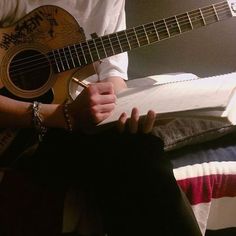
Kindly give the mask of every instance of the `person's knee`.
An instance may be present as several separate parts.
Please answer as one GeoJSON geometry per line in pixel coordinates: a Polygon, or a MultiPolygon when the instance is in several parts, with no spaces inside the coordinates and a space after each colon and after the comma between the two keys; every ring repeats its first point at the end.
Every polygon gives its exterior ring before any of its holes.
{"type": "Polygon", "coordinates": [[[141,134],[125,134],[122,138],[123,141],[127,147],[127,149],[138,152],[139,153],[152,153],[152,152],[156,154],[163,154],[164,148],[164,144],[162,140],[158,137],[150,134],[145,134],[139,133],[141,134]]]}

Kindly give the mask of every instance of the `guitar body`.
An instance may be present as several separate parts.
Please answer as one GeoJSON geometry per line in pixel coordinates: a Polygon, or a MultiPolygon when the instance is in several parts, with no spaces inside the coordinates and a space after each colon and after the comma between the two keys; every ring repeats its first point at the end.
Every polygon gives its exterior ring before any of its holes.
{"type": "Polygon", "coordinates": [[[6,90],[15,97],[24,100],[36,100],[50,91],[54,94],[51,103],[61,103],[70,96],[69,91],[69,84],[72,76],[79,75],[79,79],[82,80],[95,73],[92,63],[80,69],[76,68],[59,73],[56,73],[49,59],[48,53],[55,49],[59,49],[65,47],[65,45],[72,45],[79,42],[85,41],[85,37],[82,29],[72,15],[61,8],[55,6],[47,5],[35,9],[13,25],[7,28],[0,29],[0,88],[6,90]]]}

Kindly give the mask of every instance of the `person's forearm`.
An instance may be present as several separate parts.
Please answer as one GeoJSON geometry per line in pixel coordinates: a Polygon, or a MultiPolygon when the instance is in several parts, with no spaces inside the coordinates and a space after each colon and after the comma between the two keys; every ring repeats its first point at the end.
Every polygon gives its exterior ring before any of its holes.
{"type": "MultiPolygon", "coordinates": [[[[27,102],[23,102],[11,99],[0,95],[0,127],[2,128],[13,127],[19,127],[23,128],[32,127],[33,125],[33,118],[32,103],[27,102]]],[[[43,124],[44,125],[48,127],[58,127],[62,128],[66,125],[65,124],[62,108],[62,105],[54,104],[40,104],[39,111],[42,118],[43,124]]]]}

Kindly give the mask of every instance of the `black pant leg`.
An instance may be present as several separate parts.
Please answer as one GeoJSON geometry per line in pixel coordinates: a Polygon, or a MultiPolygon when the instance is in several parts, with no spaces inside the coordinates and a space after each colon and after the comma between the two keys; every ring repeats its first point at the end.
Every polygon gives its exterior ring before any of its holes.
{"type": "MultiPolygon", "coordinates": [[[[96,196],[97,202],[101,207],[104,217],[104,222],[107,232],[113,236],[162,235],[169,236],[173,235],[190,236],[201,235],[195,219],[188,204],[184,199],[173,175],[173,168],[170,161],[163,157],[163,144],[160,139],[151,135],[137,134],[139,135],[110,133],[89,136],[74,134],[70,134],[59,131],[52,131],[45,140],[45,143],[40,147],[35,159],[34,167],[38,176],[42,175],[45,176],[46,183],[49,180],[56,184],[79,182],[85,189],[96,196]]],[[[41,176],[40,181],[44,178],[41,176]]]]}
{"type": "Polygon", "coordinates": [[[175,179],[173,173],[173,167],[170,161],[163,157],[163,144],[160,139],[151,135],[140,134],[136,135],[127,134],[125,135],[111,135],[108,142],[114,150],[109,158],[105,158],[103,165],[105,168],[102,176],[103,188],[102,197],[106,211],[106,217],[109,232],[116,232],[110,235],[120,235],[124,236],[133,235],[175,235],[190,236],[201,235],[196,221],[188,202],[183,197],[175,179]]]}

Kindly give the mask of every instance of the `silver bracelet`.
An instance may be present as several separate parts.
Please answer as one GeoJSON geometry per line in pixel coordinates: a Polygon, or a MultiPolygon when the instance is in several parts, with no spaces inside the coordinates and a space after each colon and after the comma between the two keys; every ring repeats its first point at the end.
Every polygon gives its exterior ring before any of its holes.
{"type": "Polygon", "coordinates": [[[40,115],[39,109],[40,103],[36,101],[34,101],[32,105],[33,117],[33,123],[34,127],[36,130],[38,134],[39,141],[41,142],[43,139],[43,138],[47,131],[47,128],[43,125],[43,121],[41,116],[40,115]]]}
{"type": "Polygon", "coordinates": [[[70,132],[74,131],[73,130],[73,128],[69,113],[68,108],[68,103],[66,103],[68,102],[64,103],[63,107],[63,111],[66,124],[66,130],[70,132]]]}

